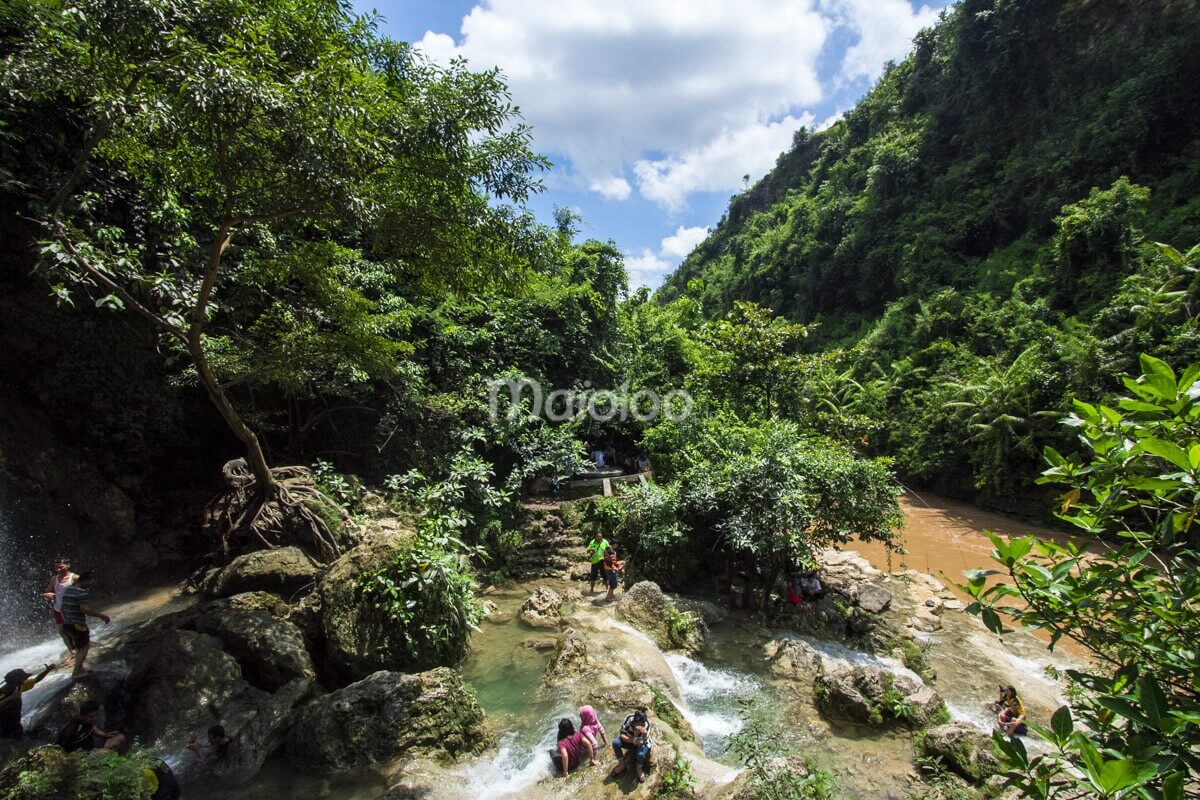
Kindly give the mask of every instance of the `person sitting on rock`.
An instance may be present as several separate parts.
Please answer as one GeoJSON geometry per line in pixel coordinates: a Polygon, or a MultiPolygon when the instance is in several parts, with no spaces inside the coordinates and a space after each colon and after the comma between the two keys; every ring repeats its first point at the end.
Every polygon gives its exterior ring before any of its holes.
{"type": "Polygon", "coordinates": [[[815,569],[810,569],[801,574],[799,587],[801,595],[807,600],[812,600],[819,599],[823,593],[823,588],[815,569]]]}
{"type": "Polygon", "coordinates": [[[43,671],[35,676],[22,669],[14,669],[7,673],[0,688],[0,739],[9,739],[20,740],[24,733],[22,722],[23,693],[30,690],[44,679],[58,665],[46,664],[43,671]]]}
{"type": "Polygon", "coordinates": [[[1005,735],[1012,736],[1025,735],[1027,732],[1025,708],[1014,687],[1010,686],[1002,687],[1000,695],[994,706],[997,710],[997,725],[1005,735]]]}
{"type": "Polygon", "coordinates": [[[614,753],[619,762],[609,775],[616,777],[624,773],[626,769],[627,754],[635,758],[637,779],[640,784],[646,780],[645,768],[653,746],[650,733],[650,724],[645,707],[639,707],[623,721],[619,735],[612,743],[614,753]]]}
{"type": "Polygon", "coordinates": [[[59,733],[56,743],[67,752],[102,750],[119,750],[126,742],[125,734],[115,731],[105,731],[97,726],[97,719],[100,709],[99,703],[90,699],[81,705],[78,712],[59,733]]]}
{"type": "Polygon", "coordinates": [[[607,585],[607,594],[604,600],[609,601],[614,600],[614,592],[618,585],[623,574],[623,567],[616,557],[616,552],[614,548],[610,546],[605,551],[603,566],[604,575],[607,585]]]}
{"type": "Polygon", "coordinates": [[[193,752],[200,761],[224,758],[232,741],[227,735],[225,729],[222,725],[213,725],[208,730],[206,743],[200,742],[196,736],[192,736],[187,742],[186,747],[193,752]]]}
{"type": "Polygon", "coordinates": [[[601,744],[607,744],[606,732],[599,720],[592,706],[588,705],[580,708],[579,712],[581,724],[580,731],[590,743],[595,752],[601,744]]]}
{"type": "Polygon", "coordinates": [[[559,724],[557,738],[556,749],[551,752],[552,760],[557,768],[561,769],[564,780],[568,778],[571,770],[579,767],[586,755],[589,766],[596,766],[595,755],[591,742],[580,732],[576,732],[572,721],[568,718],[562,718],[559,724]]]}

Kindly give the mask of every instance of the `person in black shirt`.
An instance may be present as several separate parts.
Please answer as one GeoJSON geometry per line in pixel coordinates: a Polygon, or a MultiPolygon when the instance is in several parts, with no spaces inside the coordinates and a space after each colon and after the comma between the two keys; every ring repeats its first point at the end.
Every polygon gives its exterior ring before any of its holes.
{"type": "Polygon", "coordinates": [[[56,743],[68,752],[99,750],[117,750],[125,744],[126,738],[121,732],[101,730],[96,723],[100,708],[98,702],[89,700],[82,704],[77,715],[61,730],[56,743]]]}
{"type": "Polygon", "coordinates": [[[22,712],[22,695],[43,680],[57,665],[47,664],[42,672],[35,677],[23,669],[15,669],[7,673],[0,688],[0,738],[21,740],[24,732],[21,720],[22,712]]]}

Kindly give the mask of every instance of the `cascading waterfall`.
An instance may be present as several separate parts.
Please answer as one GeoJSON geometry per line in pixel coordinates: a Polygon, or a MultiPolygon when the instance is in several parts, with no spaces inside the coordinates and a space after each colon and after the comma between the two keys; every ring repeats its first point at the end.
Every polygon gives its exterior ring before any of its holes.
{"type": "Polygon", "coordinates": [[[683,703],[682,714],[701,738],[703,749],[708,756],[720,756],[726,751],[726,738],[743,728],[742,705],[761,691],[761,684],[753,677],[728,669],[710,667],[683,654],[671,653],[665,657],[680,687],[683,703]]]}
{"type": "Polygon", "coordinates": [[[37,534],[38,528],[29,520],[24,507],[4,481],[0,479],[0,632],[0,657],[10,652],[24,648],[44,636],[48,629],[49,609],[39,594],[48,580],[54,555],[49,552],[46,537],[37,534]]]}

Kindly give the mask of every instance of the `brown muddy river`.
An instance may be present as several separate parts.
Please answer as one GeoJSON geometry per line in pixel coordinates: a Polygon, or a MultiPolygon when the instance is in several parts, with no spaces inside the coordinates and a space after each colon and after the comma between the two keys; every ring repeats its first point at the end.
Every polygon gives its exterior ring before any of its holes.
{"type": "MultiPolygon", "coordinates": [[[[905,552],[889,554],[884,546],[877,542],[855,542],[846,548],[858,551],[876,568],[886,572],[897,572],[912,569],[940,577],[951,591],[964,600],[969,599],[955,584],[965,582],[964,571],[981,568],[999,568],[991,558],[992,546],[984,531],[991,531],[1008,538],[1030,535],[1062,541],[1072,539],[1081,546],[1085,543],[1061,531],[1027,523],[980,509],[970,504],[927,493],[905,493],[899,501],[906,520],[900,539],[905,552]]],[[[1062,652],[1077,656],[1084,655],[1083,649],[1065,639],[1057,646],[1062,652]]],[[[1048,636],[1036,630],[1032,634],[1047,642],[1048,636]]]]}

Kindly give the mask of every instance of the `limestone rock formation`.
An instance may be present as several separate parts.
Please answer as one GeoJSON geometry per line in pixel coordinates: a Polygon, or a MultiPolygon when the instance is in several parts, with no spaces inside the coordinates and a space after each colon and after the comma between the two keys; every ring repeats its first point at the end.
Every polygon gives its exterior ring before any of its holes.
{"type": "Polygon", "coordinates": [[[287,741],[287,751],[294,764],[319,772],[336,773],[387,762],[411,752],[448,756],[480,751],[491,743],[491,735],[484,722],[484,715],[470,690],[464,686],[458,673],[445,667],[417,674],[382,671],[318,699],[301,710],[287,741]]]}
{"type": "Polygon", "coordinates": [[[697,614],[681,611],[670,598],[665,595],[655,582],[643,581],[631,586],[621,597],[615,610],[618,616],[653,637],[661,649],[683,649],[695,652],[703,648],[705,633],[704,625],[697,614]]]}
{"type": "Polygon", "coordinates": [[[558,628],[560,621],[559,608],[564,600],[557,592],[545,587],[539,587],[534,592],[524,603],[518,613],[518,619],[523,623],[534,628],[558,628]]]}
{"type": "Polygon", "coordinates": [[[412,532],[388,527],[367,532],[363,542],[333,562],[318,584],[317,592],[320,608],[320,625],[325,651],[325,666],[345,681],[356,680],[380,670],[395,669],[402,667],[385,646],[389,629],[379,624],[375,611],[363,598],[360,587],[361,576],[385,565],[412,532]]]}
{"type": "Polygon", "coordinates": [[[930,728],[915,740],[914,746],[918,754],[927,758],[938,759],[943,767],[976,784],[982,783],[998,769],[998,763],[992,752],[991,738],[974,726],[963,722],[956,722],[930,728]]]}

